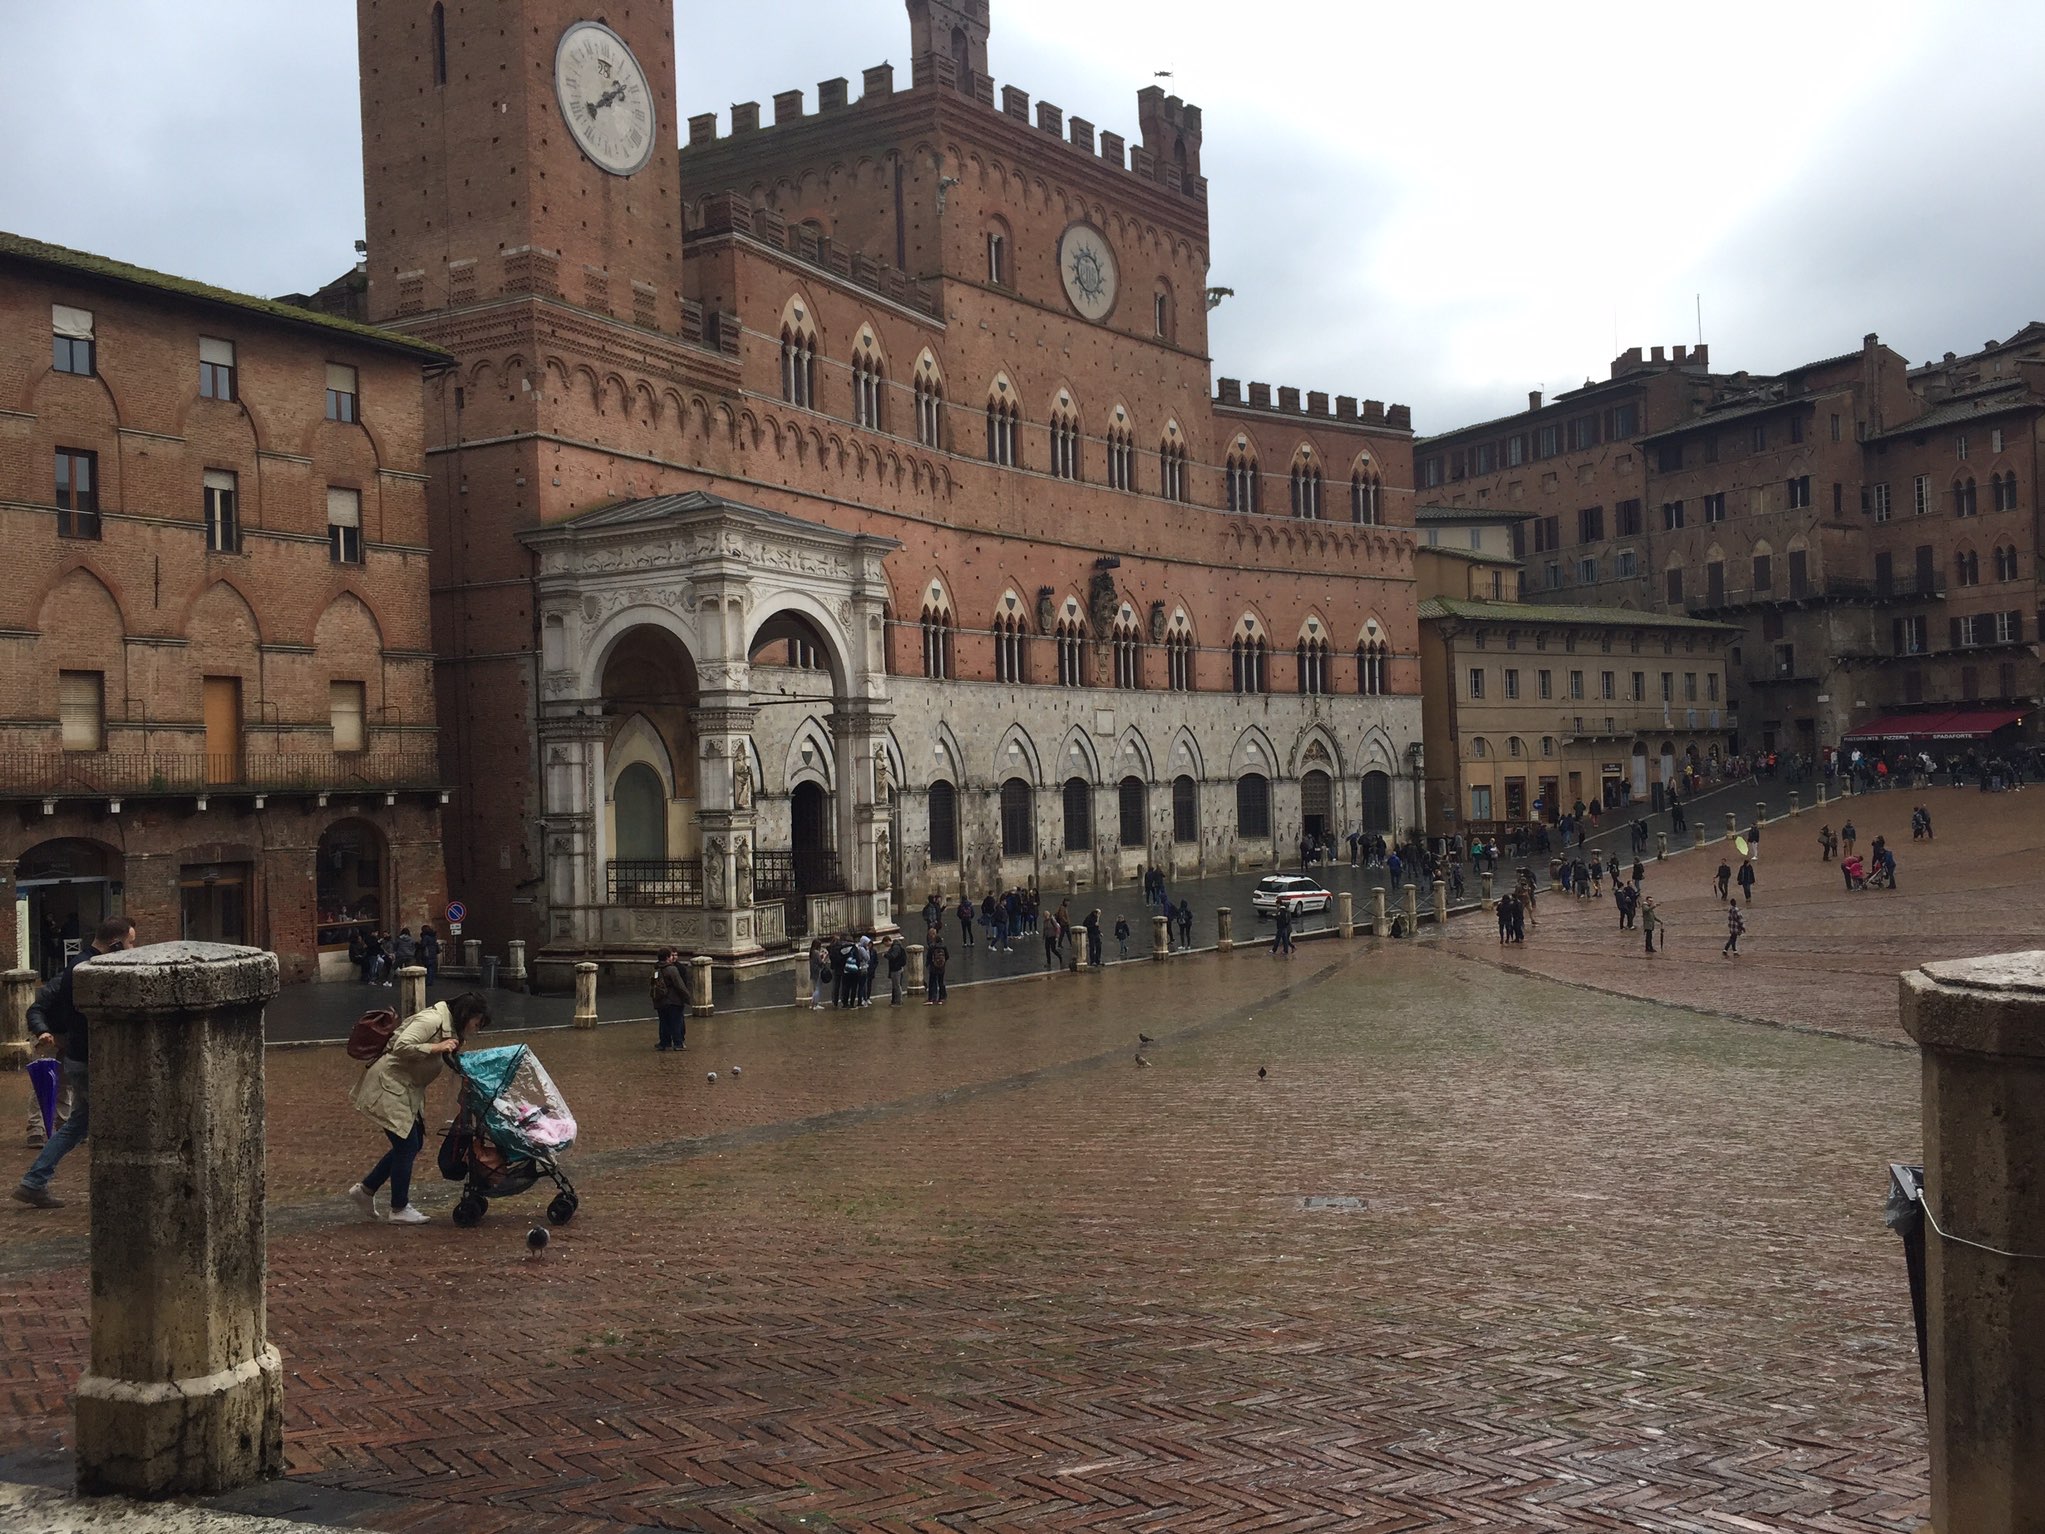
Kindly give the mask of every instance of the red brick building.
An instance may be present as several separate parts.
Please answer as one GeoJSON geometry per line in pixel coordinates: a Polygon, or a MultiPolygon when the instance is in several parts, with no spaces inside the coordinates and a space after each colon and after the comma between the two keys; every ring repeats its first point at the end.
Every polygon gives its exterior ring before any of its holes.
{"type": "Polygon", "coordinates": [[[772,955],[819,922],[889,923],[894,902],[1021,883],[1112,885],[1155,863],[1181,872],[1269,861],[1303,834],[1413,823],[1411,759],[1420,739],[1408,411],[1375,402],[1209,378],[1208,207],[1199,109],[1150,88],[1138,96],[1136,142],[990,79],[986,3],[914,0],[908,84],[887,65],[775,97],[769,123],[754,103],[690,119],[680,147],[669,4],[628,0],[592,24],[570,0],[521,0],[501,7],[360,0],[370,316],[431,339],[462,359],[428,410],[444,757],[454,781],[490,786],[456,798],[449,819],[450,880],[486,936],[532,939],[555,962],[672,942],[739,963],[772,955]]]}
{"type": "Polygon", "coordinates": [[[7,964],[47,967],[101,916],[125,911],[148,940],[187,936],[274,948],[290,980],[345,966],[350,927],[421,925],[445,903],[429,629],[421,372],[448,359],[416,341],[14,236],[0,234],[0,535],[11,577],[0,588],[0,870],[16,908],[0,939],[7,964]]]}

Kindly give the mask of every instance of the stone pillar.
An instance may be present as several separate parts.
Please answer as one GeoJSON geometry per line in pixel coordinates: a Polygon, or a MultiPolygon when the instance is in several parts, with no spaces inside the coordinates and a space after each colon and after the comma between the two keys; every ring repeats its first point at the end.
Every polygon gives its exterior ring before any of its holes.
{"type": "Polygon", "coordinates": [[[463,940],[461,947],[463,967],[473,976],[480,977],[482,957],[482,946],[480,940],[463,940]]]}
{"type": "Polygon", "coordinates": [[[905,987],[911,991],[921,991],[927,986],[926,965],[926,950],[924,944],[909,944],[907,951],[905,974],[905,987]]]}
{"type": "Polygon", "coordinates": [[[83,1493],[154,1497],[214,1494],[282,1473],[282,1362],[267,1340],[263,1008],[279,991],[278,960],[271,952],[181,941],[105,955],[77,972],[77,1002],[93,1020],[92,1089],[99,1116],[93,1134],[91,1252],[90,1363],[78,1386],[75,1405],[77,1483],[83,1493]]]}
{"type": "Polygon", "coordinates": [[[1344,890],[1338,893],[1338,930],[1341,937],[1345,939],[1354,938],[1354,897],[1351,891],[1344,890]]]}
{"type": "Polygon", "coordinates": [[[1767,817],[1767,806],[1766,801],[1756,801],[1756,815],[1753,822],[1756,839],[1767,817]]]}
{"type": "Polygon", "coordinates": [[[1152,931],[1151,958],[1157,962],[1169,958],[1170,926],[1168,919],[1161,915],[1153,915],[1151,919],[1152,931]]]}
{"type": "Polygon", "coordinates": [[[1406,934],[1410,938],[1416,934],[1418,921],[1417,886],[1410,882],[1403,885],[1401,889],[1401,911],[1404,922],[1406,934]]]}
{"type": "Polygon", "coordinates": [[[1221,952],[1231,951],[1234,945],[1232,933],[1232,912],[1230,907],[1216,907],[1217,950],[1221,952]]]}
{"type": "Polygon", "coordinates": [[[811,1005],[813,986],[807,947],[798,952],[794,975],[794,987],[793,1004],[800,1008],[805,1008],[811,1005]]]}
{"type": "Polygon", "coordinates": [[[1925,1319],[1932,1528],[1939,1534],[2035,1534],[2045,1526],[2045,1261],[2000,1253],[2045,1253],[2045,950],[1928,964],[1901,977],[1901,1022],[1921,1048],[1925,1208],[1937,1228],[1926,1230],[1925,1319]]]}
{"type": "Polygon", "coordinates": [[[1701,823],[1693,826],[1694,847],[1701,849],[1706,845],[1706,832],[1701,823]]]}
{"type": "Polygon", "coordinates": [[[507,988],[524,991],[528,979],[525,958],[527,945],[524,940],[512,939],[507,943],[507,960],[502,982],[507,988]]]}
{"type": "Polygon", "coordinates": [[[31,1054],[31,1043],[27,1030],[27,1013],[40,979],[36,971],[28,969],[9,970],[0,979],[0,1071],[18,1071],[23,1069],[31,1054]]]}
{"type": "Polygon", "coordinates": [[[1669,844],[1669,832],[1657,832],[1657,861],[1665,859],[1668,854],[1669,844]]]}
{"type": "Polygon", "coordinates": [[[1491,909],[1494,903],[1494,875],[1489,871],[1485,871],[1480,874],[1480,898],[1482,903],[1487,910],[1491,909]]]}
{"type": "Polygon", "coordinates": [[[423,1010],[426,1004],[426,971],[423,966],[413,965],[400,968],[397,972],[397,1011],[401,1019],[408,1018],[423,1010]]]}
{"type": "Polygon", "coordinates": [[[693,1015],[700,1017],[714,1015],[714,1004],[712,992],[712,959],[706,955],[698,955],[689,960],[690,974],[690,990],[693,1015]]]}
{"type": "Polygon", "coordinates": [[[594,1029],[597,1025],[596,988],[598,965],[590,961],[582,961],[575,965],[575,1008],[571,1024],[577,1029],[594,1029]]]}
{"type": "Polygon", "coordinates": [[[1799,790],[1792,788],[1789,793],[1789,813],[1793,816],[1801,812],[1801,796],[1799,790]]]}
{"type": "Polygon", "coordinates": [[[1735,812],[1727,811],[1725,815],[1725,836],[1729,838],[1736,834],[1737,821],[1735,812]]]}
{"type": "Polygon", "coordinates": [[[1814,784],[1814,804],[1822,807],[1828,801],[1828,791],[1824,782],[1820,781],[1814,784]]]}
{"type": "Polygon", "coordinates": [[[1448,917],[1448,888],[1445,880],[1437,879],[1433,882],[1433,913],[1437,925],[1445,925],[1448,917]]]}
{"type": "Polygon", "coordinates": [[[1390,932],[1387,893],[1383,886],[1373,888],[1373,936],[1381,938],[1388,936],[1390,932]]]}

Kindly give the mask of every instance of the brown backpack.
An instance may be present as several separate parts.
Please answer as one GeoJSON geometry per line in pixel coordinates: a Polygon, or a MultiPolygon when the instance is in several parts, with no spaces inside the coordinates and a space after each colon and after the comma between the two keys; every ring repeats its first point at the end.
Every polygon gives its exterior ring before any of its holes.
{"type": "Polygon", "coordinates": [[[352,1027],[345,1046],[347,1056],[358,1061],[373,1062],[387,1051],[401,1021],[394,1009],[382,1008],[365,1012],[352,1027]]]}

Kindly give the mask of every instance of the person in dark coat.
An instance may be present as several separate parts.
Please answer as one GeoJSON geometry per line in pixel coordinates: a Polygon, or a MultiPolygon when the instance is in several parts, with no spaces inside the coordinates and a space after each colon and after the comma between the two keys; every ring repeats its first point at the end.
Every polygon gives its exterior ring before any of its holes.
{"type": "Polygon", "coordinates": [[[421,926],[418,947],[419,962],[426,970],[426,983],[429,988],[437,983],[439,970],[441,946],[436,930],[431,924],[421,926]]]}
{"type": "Polygon", "coordinates": [[[669,946],[658,956],[656,973],[660,988],[655,1003],[658,1025],[656,1049],[662,1052],[685,1049],[688,1008],[688,986],[679,966],[679,950],[669,946]]]}
{"type": "Polygon", "coordinates": [[[1176,912],[1176,923],[1179,929],[1180,945],[1182,950],[1190,950],[1192,941],[1193,915],[1189,900],[1182,898],[1178,904],[1176,912]]]}
{"type": "Polygon", "coordinates": [[[18,1202],[36,1208],[61,1208],[64,1201],[48,1191],[59,1162],[81,1141],[89,1137],[90,1121],[88,1020],[75,1003],[75,975],[79,966],[99,955],[134,946],[134,924],[124,916],[102,920],[90,944],[68,962],[56,977],[39,988],[27,1014],[27,1028],[36,1045],[47,1050],[62,1044],[62,1072],[72,1097],[71,1113],[56,1130],[11,1195],[18,1202]]]}
{"type": "Polygon", "coordinates": [[[1751,860],[1744,860],[1736,878],[1742,892],[1742,899],[1750,905],[1756,877],[1751,860]]]}

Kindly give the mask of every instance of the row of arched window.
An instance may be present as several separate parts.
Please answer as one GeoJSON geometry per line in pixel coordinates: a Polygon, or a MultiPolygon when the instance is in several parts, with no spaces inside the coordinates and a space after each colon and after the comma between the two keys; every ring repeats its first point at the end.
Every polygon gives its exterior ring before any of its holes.
{"type": "MultiPolygon", "coordinates": [[[[1023,777],[1011,777],[1001,784],[998,795],[1002,853],[1009,857],[1031,856],[1036,850],[1036,787],[1023,777]]],[[[959,862],[960,830],[958,790],[952,782],[939,778],[928,787],[929,857],[934,864],[959,862]]],[[[1064,852],[1093,851],[1095,839],[1093,783],[1076,775],[1060,786],[1064,852]]],[[[1150,785],[1141,777],[1127,776],[1117,784],[1117,841],[1122,848],[1139,848],[1148,845],[1150,785]]],[[[1245,839],[1262,839],[1271,836],[1270,787],[1267,777],[1251,772],[1236,781],[1236,832],[1245,839]]],[[[1174,842],[1196,844],[1200,838],[1199,792],[1193,777],[1180,775],[1170,785],[1174,842]]]]}
{"type": "MultiPolygon", "coordinates": [[[[1992,550],[1993,579],[1999,582],[2013,581],[2019,578],[2019,556],[2014,545],[2001,545],[1992,550]]],[[[1955,582],[1962,586],[1974,586],[1981,582],[1981,568],[1978,552],[1970,549],[1955,552],[1955,582]]]]}
{"type": "MultiPolygon", "coordinates": [[[[819,354],[816,331],[799,304],[791,302],[780,333],[781,389],[783,400],[802,409],[822,409],[818,378],[819,354]]],[[[865,429],[888,432],[889,381],[873,332],[863,329],[850,361],[852,421],[865,429]]],[[[1005,467],[1023,468],[1022,410],[1008,379],[1000,377],[990,390],[984,409],[986,461],[1005,467]]],[[[944,451],[946,395],[933,357],[925,351],[912,382],[915,438],[922,445],[944,451]]],[[[1049,422],[1050,475],[1080,482],[1086,478],[1086,440],[1077,411],[1065,397],[1049,422]]],[[[1290,515],[1307,520],[1326,519],[1325,474],[1311,447],[1301,447],[1289,471],[1290,515]]],[[[1176,422],[1167,422],[1156,451],[1157,493],[1166,500],[1190,502],[1188,447],[1176,422]]],[[[1225,505],[1231,512],[1262,512],[1261,474],[1254,454],[1240,438],[1225,465],[1225,505]]],[[[1134,435],[1120,411],[1104,438],[1106,486],[1117,490],[1138,492],[1134,435]]],[[[1349,520],[1373,526],[1383,522],[1383,479],[1368,453],[1359,456],[1350,476],[1349,520]]]]}

